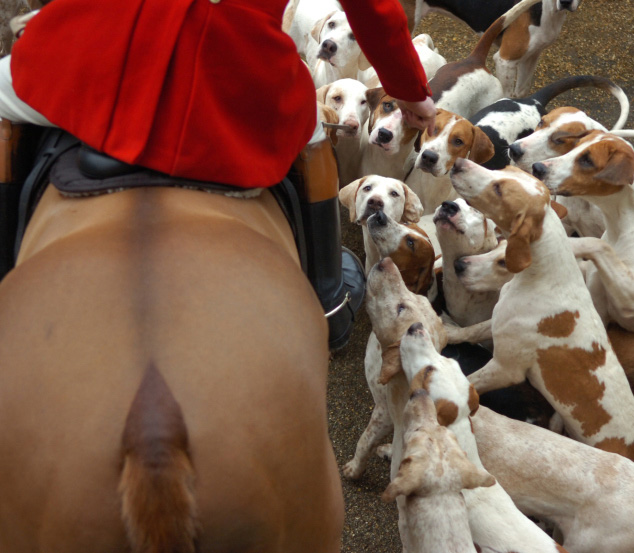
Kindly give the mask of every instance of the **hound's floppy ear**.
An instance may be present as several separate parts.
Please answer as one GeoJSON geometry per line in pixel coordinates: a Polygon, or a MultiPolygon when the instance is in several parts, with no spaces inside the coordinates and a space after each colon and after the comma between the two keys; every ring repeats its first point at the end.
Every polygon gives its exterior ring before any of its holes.
{"type": "Polygon", "coordinates": [[[395,376],[402,371],[400,352],[400,344],[396,343],[389,346],[382,351],[382,363],[380,375],[378,382],[385,385],[395,376]]]}
{"type": "Polygon", "coordinates": [[[370,63],[365,54],[361,51],[358,61],[358,64],[359,70],[364,71],[372,67],[370,63]]]}
{"type": "Polygon", "coordinates": [[[324,26],[329,18],[337,11],[332,11],[323,18],[317,21],[314,25],[310,33],[312,38],[319,44],[320,42],[320,36],[324,26]]]}
{"type": "Polygon", "coordinates": [[[400,466],[397,474],[385,490],[381,497],[384,502],[392,502],[400,495],[408,496],[418,491],[423,491],[424,477],[426,472],[424,467],[420,466],[425,464],[426,459],[419,457],[415,458],[408,456],[403,459],[400,466]]]}
{"type": "Polygon", "coordinates": [[[479,407],[479,395],[474,386],[470,383],[469,388],[468,404],[470,411],[470,416],[473,416],[477,411],[479,407]]]}
{"type": "Polygon", "coordinates": [[[404,183],[402,181],[401,183],[405,197],[405,202],[403,214],[401,218],[401,222],[406,223],[417,223],[423,215],[424,209],[421,201],[417,194],[404,183]]]}
{"type": "Polygon", "coordinates": [[[530,266],[532,259],[530,249],[530,243],[541,236],[542,228],[543,216],[540,218],[528,216],[526,210],[524,210],[516,215],[511,228],[511,233],[507,241],[507,246],[505,256],[507,269],[512,273],[518,273],[530,266]]]}
{"type": "Polygon", "coordinates": [[[326,102],[326,97],[332,83],[330,83],[319,87],[316,91],[316,95],[317,101],[318,101],[325,104],[326,102]]]}
{"type": "Polygon", "coordinates": [[[462,487],[465,489],[474,489],[480,487],[488,487],[492,486],[496,483],[496,479],[489,473],[485,470],[477,467],[465,456],[463,461],[466,461],[461,468],[461,473],[462,487]]]}
{"type": "Polygon", "coordinates": [[[474,126],[473,129],[473,140],[468,159],[475,162],[475,163],[482,164],[491,159],[495,154],[494,146],[489,137],[483,132],[481,128],[474,126]]]}
{"type": "Polygon", "coordinates": [[[634,183],[634,157],[630,154],[620,151],[618,151],[611,156],[607,165],[598,173],[594,177],[594,178],[611,185],[620,186],[626,186],[634,183]]]}
{"type": "Polygon", "coordinates": [[[368,89],[365,93],[366,99],[368,103],[369,108],[368,133],[371,133],[374,125],[374,113],[380,102],[382,98],[386,95],[385,91],[382,86],[376,88],[368,89]]]}
{"type": "Polygon", "coordinates": [[[561,204],[557,203],[555,200],[551,200],[551,204],[550,202],[551,207],[556,213],[558,215],[559,219],[563,219],[567,215],[568,211],[566,207],[561,204]]]}
{"type": "Polygon", "coordinates": [[[355,222],[357,218],[356,209],[356,197],[359,189],[368,177],[364,177],[360,178],[345,186],[339,191],[339,199],[342,205],[348,209],[350,214],[350,221],[355,222]]]}

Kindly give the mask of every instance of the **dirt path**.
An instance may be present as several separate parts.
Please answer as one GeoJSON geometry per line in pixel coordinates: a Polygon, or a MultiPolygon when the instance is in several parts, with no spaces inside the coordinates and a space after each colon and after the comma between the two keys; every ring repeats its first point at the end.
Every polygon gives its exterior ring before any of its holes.
{"type": "MultiPolygon", "coordinates": [[[[634,0],[583,0],[578,11],[569,15],[559,38],[543,55],[538,66],[533,90],[565,76],[587,74],[609,77],[624,89],[630,100],[634,104],[634,0]]],[[[373,405],[372,399],[365,380],[363,362],[366,341],[370,331],[367,315],[362,311],[349,345],[333,356],[330,366],[328,403],[330,432],[338,462],[340,467],[353,456],[356,443],[369,419],[373,405]]],[[[355,552],[372,551],[378,553],[397,552],[401,550],[395,504],[383,504],[379,496],[388,484],[389,464],[376,457],[371,460],[367,473],[357,482],[342,481],[346,507],[346,516],[342,552],[355,552]]],[[[434,13],[421,23],[418,30],[430,34],[441,54],[451,61],[465,57],[477,40],[476,36],[465,24],[434,13]]],[[[607,93],[586,90],[567,92],[550,104],[550,108],[568,104],[583,110],[609,128],[617,120],[619,108],[616,100],[607,93]]],[[[364,255],[360,228],[349,223],[347,210],[342,210],[343,241],[359,255],[364,255]]],[[[634,128],[634,116],[630,115],[626,128],[634,128]]]]}

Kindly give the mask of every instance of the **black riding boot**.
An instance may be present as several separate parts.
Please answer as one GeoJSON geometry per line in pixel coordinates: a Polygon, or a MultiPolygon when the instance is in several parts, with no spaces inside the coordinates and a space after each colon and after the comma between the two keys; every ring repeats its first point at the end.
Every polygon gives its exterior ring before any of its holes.
{"type": "Polygon", "coordinates": [[[365,290],[365,277],[363,265],[356,255],[346,248],[342,247],[339,210],[337,162],[330,139],[326,138],[322,141],[308,144],[302,151],[292,170],[291,180],[296,183],[300,199],[307,253],[307,275],[315,290],[323,306],[329,325],[329,347],[333,350],[339,349],[347,344],[352,330],[355,315],[363,301],[365,290]]]}

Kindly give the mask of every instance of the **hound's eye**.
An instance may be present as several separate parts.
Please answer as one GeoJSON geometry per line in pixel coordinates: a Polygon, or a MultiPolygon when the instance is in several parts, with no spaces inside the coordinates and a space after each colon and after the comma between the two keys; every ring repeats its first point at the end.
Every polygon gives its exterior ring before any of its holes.
{"type": "Polygon", "coordinates": [[[350,33],[349,36],[349,40],[353,42],[356,42],[356,39],[352,33],[350,33]]]}
{"type": "Polygon", "coordinates": [[[397,315],[399,315],[408,307],[404,304],[402,303],[397,306],[397,315]]]}
{"type": "Polygon", "coordinates": [[[499,267],[506,268],[506,265],[505,258],[502,258],[497,261],[497,264],[499,267]]]}
{"type": "Polygon", "coordinates": [[[370,192],[372,188],[371,185],[367,185],[363,187],[363,191],[370,192]]]}
{"type": "Polygon", "coordinates": [[[393,197],[399,197],[399,193],[395,191],[391,191],[390,194],[393,197]]]}
{"type": "Polygon", "coordinates": [[[413,238],[412,238],[408,236],[406,239],[406,243],[409,248],[413,250],[414,248],[414,242],[413,238]]]}
{"type": "Polygon", "coordinates": [[[583,154],[583,155],[579,157],[578,162],[581,165],[586,168],[594,168],[594,164],[589,154],[587,152],[583,154]]]}
{"type": "Polygon", "coordinates": [[[502,194],[501,187],[499,183],[495,183],[493,186],[493,190],[497,196],[502,196],[502,194]]]}
{"type": "Polygon", "coordinates": [[[367,100],[361,100],[360,104],[363,105],[367,104],[367,100]]]}
{"type": "Polygon", "coordinates": [[[543,119],[541,119],[536,128],[538,129],[543,127],[545,123],[543,119]]]}
{"type": "Polygon", "coordinates": [[[334,21],[332,21],[328,23],[328,28],[333,29],[335,28],[336,24],[334,21]]]}
{"type": "Polygon", "coordinates": [[[341,102],[342,101],[342,97],[339,95],[334,97],[333,96],[333,100],[337,102],[341,102]]]}
{"type": "Polygon", "coordinates": [[[392,103],[390,102],[383,102],[382,107],[383,105],[383,110],[388,113],[392,111],[393,111],[394,107],[392,103]]]}
{"type": "Polygon", "coordinates": [[[465,143],[459,138],[455,138],[453,141],[454,145],[459,146],[463,145],[465,143]]]}

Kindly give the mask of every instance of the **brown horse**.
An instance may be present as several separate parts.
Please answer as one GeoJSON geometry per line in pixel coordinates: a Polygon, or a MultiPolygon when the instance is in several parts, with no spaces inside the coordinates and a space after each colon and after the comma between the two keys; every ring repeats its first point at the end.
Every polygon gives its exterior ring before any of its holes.
{"type": "Polygon", "coordinates": [[[326,388],[328,329],[319,301],[300,267],[291,230],[269,191],[250,200],[177,188],[140,188],[87,198],[67,198],[49,185],[28,225],[16,267],[0,284],[0,551],[15,553],[60,551],[65,553],[158,552],[339,552],[343,518],[343,500],[338,472],[327,429],[326,388]]]}

